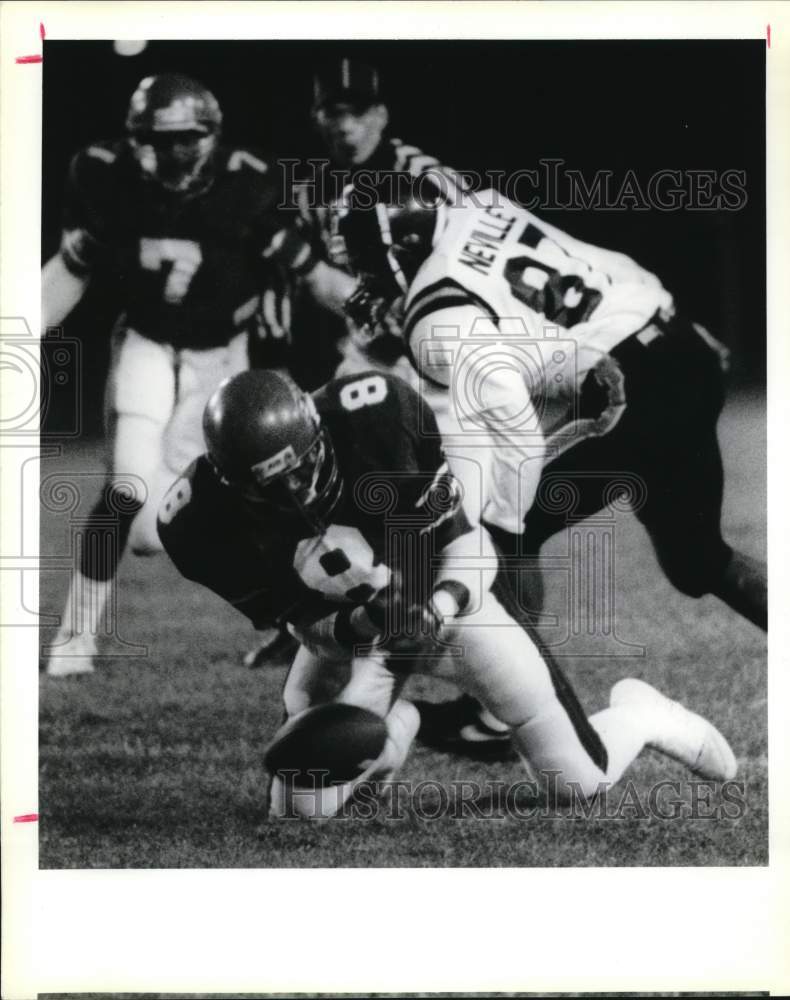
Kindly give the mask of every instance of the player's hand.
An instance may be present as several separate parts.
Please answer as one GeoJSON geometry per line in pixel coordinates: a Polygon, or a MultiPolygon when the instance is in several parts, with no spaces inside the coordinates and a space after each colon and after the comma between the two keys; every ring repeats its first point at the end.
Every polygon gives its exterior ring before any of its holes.
{"type": "Polygon", "coordinates": [[[401,574],[393,569],[389,584],[377,592],[362,608],[365,619],[371,623],[377,634],[377,645],[392,652],[415,652],[437,638],[442,629],[443,619],[432,598],[422,601],[405,601],[401,574]]]}
{"type": "Polygon", "coordinates": [[[416,652],[438,638],[443,626],[443,617],[438,610],[432,597],[422,601],[416,600],[408,601],[404,600],[401,576],[397,571],[393,571],[390,584],[377,593],[366,605],[369,616],[380,627],[379,642],[382,647],[392,652],[405,653],[416,652]]]}
{"type": "Polygon", "coordinates": [[[443,628],[443,619],[434,602],[433,597],[423,602],[415,602],[402,607],[400,618],[392,623],[391,634],[383,637],[383,646],[392,652],[401,653],[414,653],[430,646],[438,640],[443,628]]]}
{"type": "Polygon", "coordinates": [[[352,337],[357,345],[364,350],[375,350],[374,342],[386,337],[400,338],[402,324],[404,296],[393,296],[391,285],[369,276],[362,276],[359,280],[355,289],[344,304],[344,310],[351,322],[352,337]]]}

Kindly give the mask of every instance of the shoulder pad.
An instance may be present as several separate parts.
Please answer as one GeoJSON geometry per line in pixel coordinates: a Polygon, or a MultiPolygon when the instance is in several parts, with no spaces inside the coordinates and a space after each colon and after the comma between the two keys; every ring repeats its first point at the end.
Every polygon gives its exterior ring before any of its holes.
{"type": "Polygon", "coordinates": [[[269,167],[266,161],[246,149],[233,149],[228,151],[228,155],[226,165],[227,172],[238,172],[244,170],[250,170],[259,174],[265,174],[269,172],[269,167]]]}
{"type": "Polygon", "coordinates": [[[99,142],[93,143],[76,153],[71,160],[69,173],[72,183],[80,184],[85,183],[89,185],[94,182],[101,184],[107,183],[121,167],[123,141],[118,142],[99,142]]]}
{"type": "Polygon", "coordinates": [[[117,153],[103,146],[96,145],[88,146],[85,152],[86,156],[96,159],[108,164],[114,163],[117,158],[117,153]]]}

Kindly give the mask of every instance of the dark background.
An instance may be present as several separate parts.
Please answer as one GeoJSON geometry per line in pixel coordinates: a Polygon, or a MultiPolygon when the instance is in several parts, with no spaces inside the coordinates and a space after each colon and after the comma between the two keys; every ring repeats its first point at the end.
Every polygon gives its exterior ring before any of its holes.
{"type": "MultiPolygon", "coordinates": [[[[703,323],[734,350],[732,379],[763,384],[765,371],[765,47],[762,41],[603,41],[529,42],[520,41],[242,42],[151,42],[138,57],[118,57],[110,42],[44,42],[43,173],[42,220],[44,260],[57,250],[64,179],[71,156],[84,144],[121,135],[129,97],[142,76],[173,70],[197,77],[216,94],[225,113],[225,139],[258,147],[271,157],[316,158],[324,152],[310,125],[312,67],[331,56],[354,55],[378,67],[394,134],[459,169],[512,171],[537,168],[539,159],[558,158],[590,180],[598,168],[615,172],[615,191],[627,169],[634,170],[644,189],[652,172],[662,169],[743,170],[746,174],[747,203],[740,210],[546,211],[538,213],[575,236],[627,253],[659,275],[682,311],[703,323]]],[[[109,356],[109,330],[118,309],[108,292],[94,287],[66,323],[66,334],[83,341],[83,407],[87,429],[98,429],[102,386],[109,356]]],[[[57,426],[61,401],[48,414],[50,427],[57,426]]]]}

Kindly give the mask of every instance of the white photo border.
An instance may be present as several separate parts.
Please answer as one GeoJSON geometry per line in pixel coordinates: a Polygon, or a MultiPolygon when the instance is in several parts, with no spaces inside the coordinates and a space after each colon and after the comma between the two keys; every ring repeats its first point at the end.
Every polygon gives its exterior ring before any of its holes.
{"type": "MultiPolygon", "coordinates": [[[[39,992],[136,992],[607,991],[786,991],[790,983],[790,814],[788,742],[790,693],[788,586],[787,430],[790,424],[790,345],[784,291],[788,277],[790,70],[790,11],[781,3],[190,3],[82,2],[29,4],[3,3],[0,64],[2,220],[0,234],[0,317],[24,317],[32,331],[39,330],[41,107],[41,64],[17,58],[41,54],[41,24],[49,38],[485,38],[765,38],[768,44],[768,240],[769,546],[772,626],[769,647],[770,867],[746,869],[622,869],[126,871],[38,871],[36,823],[13,823],[14,816],[37,813],[37,634],[24,628],[2,635],[3,997],[33,997],[39,992]]],[[[14,552],[20,521],[18,486],[3,476],[2,553],[14,552]]],[[[37,511],[27,510],[31,532],[37,538],[37,511]]],[[[8,395],[3,404],[13,414],[20,401],[8,395]]]]}

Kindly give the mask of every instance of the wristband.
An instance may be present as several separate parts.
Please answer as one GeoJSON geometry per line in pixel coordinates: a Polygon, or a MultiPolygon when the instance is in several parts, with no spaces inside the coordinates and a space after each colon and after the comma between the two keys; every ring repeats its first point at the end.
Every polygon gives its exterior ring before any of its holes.
{"type": "Polygon", "coordinates": [[[461,615],[465,611],[469,604],[471,599],[471,595],[468,587],[459,581],[450,579],[446,579],[437,584],[433,590],[433,596],[442,591],[446,591],[452,598],[455,602],[457,607],[456,615],[461,615]]]}
{"type": "Polygon", "coordinates": [[[379,633],[382,627],[375,622],[370,614],[367,604],[343,609],[336,614],[333,629],[333,635],[336,642],[345,648],[352,648],[359,644],[370,643],[379,633]]]}

